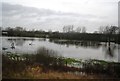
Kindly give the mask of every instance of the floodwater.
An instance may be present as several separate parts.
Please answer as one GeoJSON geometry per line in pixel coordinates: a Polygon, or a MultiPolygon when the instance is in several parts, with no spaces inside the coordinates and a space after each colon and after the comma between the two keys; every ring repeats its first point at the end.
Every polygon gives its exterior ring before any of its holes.
{"type": "Polygon", "coordinates": [[[49,49],[53,50],[57,52],[58,56],[67,57],[73,58],[86,60],[89,59],[93,59],[109,61],[120,62],[120,56],[118,50],[119,45],[117,44],[111,43],[111,46],[108,48],[107,44],[103,42],[99,42],[85,41],[77,41],[73,40],[75,41],[65,40],[58,40],[41,38],[37,38],[21,37],[0,37],[1,41],[0,43],[0,47],[2,48],[0,51],[0,52],[4,53],[8,53],[9,52],[21,54],[25,53],[30,54],[34,54],[39,48],[44,47],[48,49],[49,49]],[[16,47],[15,48],[11,48],[11,46],[12,44],[12,47],[16,47]]]}

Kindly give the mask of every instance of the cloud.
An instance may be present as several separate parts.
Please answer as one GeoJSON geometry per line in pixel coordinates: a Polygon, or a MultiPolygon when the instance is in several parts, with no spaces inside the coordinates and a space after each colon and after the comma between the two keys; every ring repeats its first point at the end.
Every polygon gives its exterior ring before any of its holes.
{"type": "Polygon", "coordinates": [[[118,25],[120,28],[120,2],[119,0],[118,7],[118,25]]]}
{"type": "Polygon", "coordinates": [[[28,29],[33,29],[33,28],[37,29],[50,30],[48,29],[57,30],[62,30],[62,27],[65,25],[72,25],[70,24],[77,26],[84,26],[88,27],[88,31],[92,31],[98,27],[98,26],[107,24],[112,23],[114,22],[108,21],[106,20],[109,19],[108,16],[99,16],[91,14],[87,14],[86,12],[86,14],[78,13],[66,12],[66,13],[64,12],[56,11],[48,9],[41,8],[27,7],[25,6],[6,3],[2,3],[2,26],[5,27],[12,26],[10,27],[22,26],[27,28],[28,29]]]}
{"type": "Polygon", "coordinates": [[[18,25],[27,24],[39,21],[37,19],[44,16],[54,15],[55,13],[52,11],[44,9],[39,9],[31,7],[26,7],[19,5],[12,5],[7,3],[3,3],[2,6],[2,12],[3,16],[2,14],[3,18],[3,27],[4,25],[7,26],[5,25],[11,26],[11,24],[14,25],[18,25]]]}

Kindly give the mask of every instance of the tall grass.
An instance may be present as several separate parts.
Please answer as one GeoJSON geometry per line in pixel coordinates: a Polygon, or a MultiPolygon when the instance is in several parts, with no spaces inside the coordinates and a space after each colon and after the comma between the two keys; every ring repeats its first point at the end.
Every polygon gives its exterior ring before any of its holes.
{"type": "MultiPolygon", "coordinates": [[[[92,74],[99,75],[106,75],[112,77],[120,77],[120,65],[119,63],[115,63],[96,60],[87,60],[83,62],[79,60],[79,61],[72,58],[67,58],[59,57],[56,51],[50,50],[46,48],[43,47],[39,49],[34,53],[36,54],[23,54],[19,55],[15,54],[2,54],[2,64],[3,78],[12,78],[16,77],[20,78],[24,77],[25,78],[33,78],[37,77],[41,78],[47,76],[46,79],[49,76],[53,77],[53,74],[55,74],[54,78],[55,77],[60,76],[63,78],[62,74],[63,75],[67,73],[65,72],[72,72],[74,75],[74,72],[85,73],[85,75],[94,75],[92,74]],[[81,67],[78,68],[72,67],[66,66],[73,63],[78,63],[82,65],[82,69],[81,67]]],[[[68,78],[68,76],[72,76],[70,75],[69,75],[65,77],[68,78]]]]}

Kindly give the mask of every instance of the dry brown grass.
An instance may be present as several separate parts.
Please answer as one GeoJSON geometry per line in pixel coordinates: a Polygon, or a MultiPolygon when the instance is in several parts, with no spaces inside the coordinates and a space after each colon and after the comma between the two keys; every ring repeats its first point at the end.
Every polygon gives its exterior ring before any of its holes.
{"type": "Polygon", "coordinates": [[[48,70],[45,72],[43,72],[43,68],[40,66],[29,66],[23,71],[18,73],[14,73],[13,71],[12,76],[11,78],[20,79],[92,79],[101,78],[95,75],[76,75],[72,73],[62,72],[52,70],[48,70]]]}

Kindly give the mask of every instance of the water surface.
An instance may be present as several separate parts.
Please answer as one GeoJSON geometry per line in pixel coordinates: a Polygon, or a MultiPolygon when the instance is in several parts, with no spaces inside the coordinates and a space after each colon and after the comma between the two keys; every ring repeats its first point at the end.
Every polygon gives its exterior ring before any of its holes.
{"type": "Polygon", "coordinates": [[[118,52],[118,44],[116,44],[112,43],[111,46],[112,53],[111,55],[108,51],[108,48],[104,42],[98,42],[80,41],[74,42],[76,41],[60,40],[51,40],[43,38],[37,38],[21,37],[0,37],[0,38],[2,41],[0,44],[0,45],[2,48],[0,51],[4,53],[8,52],[19,53],[21,54],[22,53],[34,54],[38,48],[43,47],[54,50],[55,51],[57,51],[58,56],[68,57],[72,58],[83,59],[83,60],[88,59],[93,59],[109,61],[120,62],[120,56],[118,52]],[[12,43],[14,43],[15,49],[12,49],[11,46],[12,43]]]}

